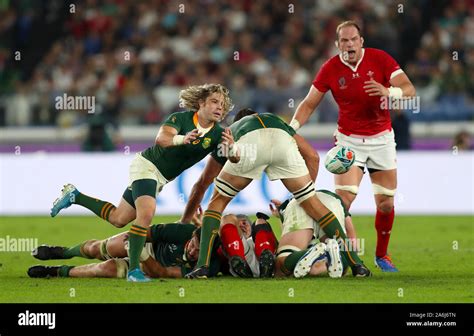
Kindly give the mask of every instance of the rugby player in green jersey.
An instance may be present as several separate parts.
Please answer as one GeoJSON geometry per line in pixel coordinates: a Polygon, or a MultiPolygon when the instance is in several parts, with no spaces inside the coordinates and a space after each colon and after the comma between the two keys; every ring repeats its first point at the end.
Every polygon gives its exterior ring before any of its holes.
{"type": "MultiPolygon", "coordinates": [[[[52,260],[69,259],[76,257],[102,260],[103,262],[79,266],[64,265],[60,266],[49,266],[37,265],[29,268],[28,275],[35,278],[52,277],[68,277],[89,278],[93,277],[116,278],[124,278],[127,274],[129,268],[128,247],[128,241],[129,235],[127,231],[103,240],[90,239],[70,248],[58,246],[41,245],[31,253],[38,260],[52,260]]],[[[200,229],[191,224],[181,224],[171,223],[169,224],[155,224],[150,226],[145,246],[140,255],[141,268],[147,276],[154,278],[181,278],[194,267],[197,260],[199,251],[200,229]]],[[[212,275],[216,275],[220,268],[219,260],[216,256],[211,263],[212,275]]]]}
{"type": "MultiPolygon", "coordinates": [[[[227,161],[221,169],[213,168],[210,172],[218,172],[218,176],[214,179],[215,187],[213,195],[203,218],[202,237],[200,244],[200,254],[196,268],[185,276],[191,278],[207,278],[212,248],[221,221],[222,213],[231,200],[254,179],[260,179],[263,171],[267,174],[270,180],[280,180],[293,195],[297,202],[309,216],[316,220],[323,231],[330,237],[346,239],[347,238],[336,215],[321,202],[316,195],[313,181],[315,176],[311,175],[298,147],[298,140],[294,137],[296,132],[278,117],[270,113],[259,114],[249,109],[237,113],[236,120],[230,127],[236,142],[232,147],[232,151],[239,157],[238,163],[227,161]]],[[[292,271],[299,260],[306,252],[306,246],[300,246],[300,239],[298,235],[287,237],[288,248],[293,250],[285,259],[286,270],[292,271]]],[[[355,276],[364,277],[372,275],[355,252],[345,248],[342,252],[347,259],[355,276]]],[[[241,267],[245,267],[245,261],[242,261],[241,267]]]]}
{"type": "Polygon", "coordinates": [[[130,265],[127,281],[144,282],[150,281],[139,268],[139,259],[147,234],[147,230],[150,225],[156,209],[156,195],[164,185],[201,160],[209,153],[216,157],[220,152],[229,154],[229,161],[238,162],[238,157],[228,148],[233,145],[234,139],[229,129],[225,130],[217,123],[222,120],[232,107],[228,89],[219,84],[206,84],[199,86],[192,86],[180,92],[180,103],[190,111],[177,112],[170,115],[160,128],[153,146],[136,155],[130,166],[129,175],[129,183],[117,208],[111,203],[82,194],[73,184],[66,184],[61,195],[54,203],[50,213],[53,218],[59,211],[73,204],[77,204],[89,209],[97,215],[117,227],[122,227],[135,220],[129,232],[130,250],[130,265]]]}

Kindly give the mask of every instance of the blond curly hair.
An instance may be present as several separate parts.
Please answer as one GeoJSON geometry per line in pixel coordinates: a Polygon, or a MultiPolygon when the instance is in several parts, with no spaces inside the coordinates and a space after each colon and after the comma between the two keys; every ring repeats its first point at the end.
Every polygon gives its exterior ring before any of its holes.
{"type": "Polygon", "coordinates": [[[222,94],[224,99],[223,110],[223,118],[232,110],[234,106],[231,99],[229,95],[229,90],[224,86],[220,84],[205,84],[201,85],[191,86],[186,89],[180,91],[179,98],[180,106],[184,106],[184,107],[195,111],[199,110],[199,101],[205,101],[208,96],[214,93],[218,93],[222,94]]]}

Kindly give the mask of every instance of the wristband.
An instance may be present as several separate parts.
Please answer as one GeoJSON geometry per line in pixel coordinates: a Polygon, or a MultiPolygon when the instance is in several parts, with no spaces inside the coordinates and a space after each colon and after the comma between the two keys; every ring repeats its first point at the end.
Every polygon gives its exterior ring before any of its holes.
{"type": "Polygon", "coordinates": [[[173,145],[178,146],[178,145],[182,145],[184,142],[185,136],[183,135],[175,135],[173,138],[173,145]]]}
{"type": "Polygon", "coordinates": [[[301,126],[298,120],[296,119],[292,119],[292,122],[291,120],[290,125],[295,131],[299,129],[301,126]]]}
{"type": "Polygon", "coordinates": [[[389,87],[388,89],[389,93],[389,97],[397,99],[401,99],[403,96],[403,92],[401,88],[397,87],[389,87]]]}

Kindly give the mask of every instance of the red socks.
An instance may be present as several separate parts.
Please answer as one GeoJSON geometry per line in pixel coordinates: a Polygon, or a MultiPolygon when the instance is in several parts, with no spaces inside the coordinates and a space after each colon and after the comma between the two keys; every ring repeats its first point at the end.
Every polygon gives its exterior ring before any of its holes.
{"type": "Polygon", "coordinates": [[[221,229],[221,236],[220,236],[222,243],[223,248],[229,258],[236,256],[241,256],[245,261],[244,247],[236,226],[232,224],[225,224],[221,229]]]}
{"type": "Polygon", "coordinates": [[[377,233],[376,257],[382,257],[386,255],[389,242],[394,219],[394,208],[390,213],[386,214],[381,212],[377,209],[375,220],[375,226],[377,233]]]}
{"type": "Polygon", "coordinates": [[[270,250],[274,255],[276,251],[276,243],[273,232],[264,230],[260,230],[256,233],[255,238],[255,253],[258,259],[259,259],[262,252],[262,251],[266,249],[270,250]]]}

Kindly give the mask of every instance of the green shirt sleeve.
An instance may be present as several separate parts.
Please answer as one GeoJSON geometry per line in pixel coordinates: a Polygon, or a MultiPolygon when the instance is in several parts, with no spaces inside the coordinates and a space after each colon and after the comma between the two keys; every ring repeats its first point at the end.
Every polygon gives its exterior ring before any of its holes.
{"type": "Polygon", "coordinates": [[[219,146],[217,146],[211,153],[211,155],[217,162],[223,166],[226,163],[227,159],[226,157],[222,155],[219,151],[219,146]]]}
{"type": "Polygon", "coordinates": [[[178,132],[179,133],[182,127],[182,119],[183,113],[177,112],[170,114],[168,117],[162,125],[163,126],[169,126],[175,128],[178,132]]]}

